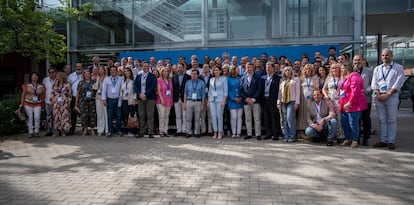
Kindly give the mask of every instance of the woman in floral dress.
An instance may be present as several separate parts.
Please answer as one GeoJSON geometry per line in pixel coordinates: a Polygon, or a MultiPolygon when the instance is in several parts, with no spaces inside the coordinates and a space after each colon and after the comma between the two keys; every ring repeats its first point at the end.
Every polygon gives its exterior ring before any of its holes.
{"type": "Polygon", "coordinates": [[[58,72],[56,76],[56,82],[53,87],[51,102],[53,111],[53,118],[54,132],[53,137],[59,136],[59,131],[64,137],[71,127],[70,111],[71,95],[71,89],[70,85],[67,81],[67,75],[62,72],[58,72]]]}

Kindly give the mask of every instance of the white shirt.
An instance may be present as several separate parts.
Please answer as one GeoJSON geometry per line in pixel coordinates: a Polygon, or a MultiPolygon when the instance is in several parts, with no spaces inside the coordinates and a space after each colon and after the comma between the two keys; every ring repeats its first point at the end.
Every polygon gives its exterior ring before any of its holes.
{"type": "MultiPolygon", "coordinates": [[[[375,68],[373,74],[371,85],[372,90],[380,90],[381,94],[393,88],[397,90],[399,92],[403,84],[404,78],[404,71],[403,67],[399,64],[392,62],[391,62],[390,66],[386,67],[383,63],[375,68]],[[386,90],[381,90],[384,89],[386,90]]],[[[398,97],[398,94],[394,92],[394,96],[396,94],[398,97]]]]}
{"type": "Polygon", "coordinates": [[[74,72],[70,74],[68,78],[68,81],[71,86],[72,92],[72,97],[76,97],[77,91],[78,86],[79,82],[83,80],[82,73],[78,74],[75,72],[74,72]]]}
{"type": "Polygon", "coordinates": [[[42,83],[45,87],[46,88],[45,97],[45,102],[46,104],[50,104],[52,102],[50,102],[53,89],[53,86],[56,81],[56,79],[54,80],[50,79],[50,77],[45,77],[42,82],[42,83]]]}
{"type": "Polygon", "coordinates": [[[114,99],[118,99],[120,95],[123,78],[118,76],[117,75],[114,79],[112,76],[109,76],[104,79],[103,83],[101,99],[104,100],[105,100],[108,98],[114,99]]]}

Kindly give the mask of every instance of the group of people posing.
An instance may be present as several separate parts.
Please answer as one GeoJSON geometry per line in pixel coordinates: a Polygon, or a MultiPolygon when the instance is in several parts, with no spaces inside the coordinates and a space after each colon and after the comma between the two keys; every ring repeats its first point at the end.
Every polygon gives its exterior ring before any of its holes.
{"type": "Polygon", "coordinates": [[[99,136],[127,135],[139,138],[147,134],[150,139],[156,134],[168,138],[170,113],[175,115],[175,136],[196,137],[208,135],[218,139],[225,137],[224,123],[228,122],[232,138],[240,138],[244,122],[247,132],[243,139],[249,139],[254,137],[258,140],[267,139],[279,140],[279,136],[286,142],[293,142],[306,136],[313,137],[317,142],[322,136],[326,137],[327,146],[333,146],[337,139],[342,146],[357,147],[359,143],[367,146],[371,131],[371,102],[374,97],[379,118],[381,131],[381,140],[373,146],[395,149],[395,138],[397,131],[396,119],[398,100],[398,94],[403,82],[403,66],[393,62],[391,50],[384,50],[381,55],[383,63],[372,70],[367,67],[362,55],[355,55],[352,59],[346,55],[336,56],[330,47],[329,56],[326,60],[316,51],[313,64],[309,64],[309,56],[303,55],[301,60],[292,62],[282,55],[278,60],[274,55],[267,59],[267,54],[263,53],[260,59],[243,56],[239,64],[236,55],[230,59],[228,54],[211,60],[208,56],[204,56],[204,63],[200,64],[196,55],[191,57],[191,63],[187,65],[183,56],[176,65],[160,60],[156,65],[154,56],[148,62],[129,59],[122,59],[121,65],[112,61],[105,67],[101,65],[98,57],[93,58],[94,64],[85,69],[81,63],[76,63],[75,72],[70,73],[70,67],[59,72],[54,68],[49,68],[49,76],[39,82],[39,74],[33,72],[30,76],[30,82],[24,84],[21,103],[28,115],[27,124],[30,138],[39,135],[41,107],[45,107],[47,122],[47,136],[56,136],[74,133],[78,115],[80,115],[83,135],[95,135],[95,128],[99,136]],[[139,119],[139,129],[122,128],[136,112],[139,119]],[[156,116],[158,120],[158,132],[154,127],[156,116]],[[262,135],[262,124],[266,131],[262,135]]]}

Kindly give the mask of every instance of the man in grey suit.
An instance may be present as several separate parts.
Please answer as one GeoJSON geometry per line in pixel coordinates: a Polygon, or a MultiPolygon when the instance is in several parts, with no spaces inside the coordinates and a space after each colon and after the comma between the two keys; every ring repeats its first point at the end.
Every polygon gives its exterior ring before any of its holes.
{"type": "Polygon", "coordinates": [[[319,140],[321,133],[327,134],[327,146],[333,146],[333,142],[337,132],[338,123],[336,119],[336,115],[333,108],[330,104],[325,102],[322,98],[322,92],[317,89],[313,91],[313,99],[308,104],[307,122],[310,124],[306,128],[304,133],[308,136],[313,137],[318,140],[319,140]]]}
{"type": "Polygon", "coordinates": [[[362,144],[365,146],[368,146],[368,139],[370,138],[371,130],[371,120],[370,116],[372,99],[372,92],[371,85],[373,73],[371,69],[365,67],[364,68],[362,63],[363,61],[363,56],[359,54],[358,54],[354,56],[353,61],[354,71],[359,73],[364,80],[364,92],[366,97],[367,105],[368,109],[361,112],[361,117],[360,117],[362,124],[363,132],[359,132],[363,134],[363,140],[362,144]]]}

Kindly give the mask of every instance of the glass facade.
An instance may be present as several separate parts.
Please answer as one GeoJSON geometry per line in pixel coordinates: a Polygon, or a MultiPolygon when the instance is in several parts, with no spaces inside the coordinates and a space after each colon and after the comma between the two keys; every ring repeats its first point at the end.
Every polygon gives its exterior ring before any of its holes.
{"type": "Polygon", "coordinates": [[[69,24],[69,54],[74,55],[81,53],[117,52],[126,51],[213,48],[224,47],[240,47],[263,46],[325,44],[343,44],[356,46],[364,43],[365,29],[365,0],[260,0],[256,1],[248,0],[110,0],[106,1],[96,0],[72,0],[72,6],[76,6],[80,3],[92,2],[94,13],[86,21],[78,23],[74,22],[69,24]]]}

